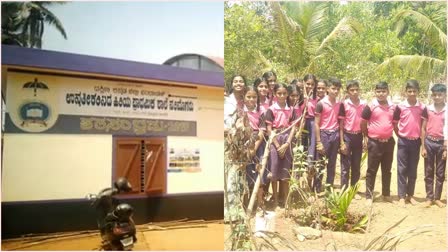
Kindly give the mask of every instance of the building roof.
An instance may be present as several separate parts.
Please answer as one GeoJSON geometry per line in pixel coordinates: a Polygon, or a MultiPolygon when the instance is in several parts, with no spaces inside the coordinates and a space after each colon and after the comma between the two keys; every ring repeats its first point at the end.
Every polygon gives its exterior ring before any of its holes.
{"type": "Polygon", "coordinates": [[[2,65],[19,66],[77,72],[93,74],[98,74],[155,80],[170,81],[174,82],[195,84],[204,86],[219,87],[224,87],[224,73],[201,71],[162,65],[145,63],[123,60],[100,57],[77,54],[37,49],[33,49],[15,46],[2,45],[2,60],[1,58],[2,65]]]}
{"type": "Polygon", "coordinates": [[[224,69],[224,59],[219,57],[211,56],[207,56],[199,54],[191,53],[186,53],[184,54],[180,54],[172,57],[167,60],[162,64],[166,65],[170,65],[176,61],[177,61],[183,58],[191,56],[196,56],[200,58],[203,58],[208,60],[212,63],[219,67],[219,68],[224,69]]]}

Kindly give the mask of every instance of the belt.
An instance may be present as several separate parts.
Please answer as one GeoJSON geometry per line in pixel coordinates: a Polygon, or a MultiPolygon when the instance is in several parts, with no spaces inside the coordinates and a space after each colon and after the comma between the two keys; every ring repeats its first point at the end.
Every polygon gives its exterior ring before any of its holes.
{"type": "Polygon", "coordinates": [[[352,131],[344,130],[345,133],[352,134],[354,135],[361,134],[361,131],[352,131]]]}
{"type": "Polygon", "coordinates": [[[368,137],[371,139],[382,143],[386,143],[391,139],[389,138],[385,139],[377,138],[372,138],[368,137]]]}
{"type": "Polygon", "coordinates": [[[401,137],[400,135],[400,137],[408,140],[412,140],[412,141],[420,139],[420,137],[401,137]]]}
{"type": "Polygon", "coordinates": [[[322,132],[330,133],[333,133],[339,131],[339,128],[331,130],[321,129],[322,132]]]}
{"type": "Polygon", "coordinates": [[[445,139],[442,137],[435,137],[427,135],[426,138],[433,141],[438,142],[438,141],[442,141],[445,139]]]}

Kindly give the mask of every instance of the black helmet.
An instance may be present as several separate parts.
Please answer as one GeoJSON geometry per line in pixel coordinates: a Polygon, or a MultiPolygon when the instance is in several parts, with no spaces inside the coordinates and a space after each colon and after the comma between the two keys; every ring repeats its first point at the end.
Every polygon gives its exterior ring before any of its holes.
{"type": "Polygon", "coordinates": [[[133,213],[133,209],[130,205],[125,203],[121,203],[116,207],[114,211],[114,215],[118,217],[120,221],[121,220],[125,220],[131,217],[133,213]]]}
{"type": "Polygon", "coordinates": [[[124,177],[121,177],[116,180],[115,185],[118,190],[121,191],[127,192],[132,190],[132,186],[128,180],[124,177]]]}

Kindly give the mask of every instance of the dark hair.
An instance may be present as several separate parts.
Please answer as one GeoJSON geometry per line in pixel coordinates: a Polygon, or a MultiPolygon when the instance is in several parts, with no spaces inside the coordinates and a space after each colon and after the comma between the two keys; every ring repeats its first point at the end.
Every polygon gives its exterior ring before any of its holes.
{"type": "Polygon", "coordinates": [[[305,82],[310,79],[312,79],[315,85],[314,86],[313,90],[313,94],[312,98],[315,99],[316,99],[317,93],[317,81],[318,83],[316,76],[312,74],[306,74],[303,79],[304,83],[305,82]]]}
{"type": "Polygon", "coordinates": [[[388,83],[384,81],[382,81],[378,82],[375,86],[375,89],[388,89],[389,87],[388,88],[388,83]]]}
{"type": "Polygon", "coordinates": [[[419,91],[420,90],[418,81],[414,79],[410,79],[412,80],[408,80],[406,83],[406,87],[405,88],[406,90],[411,88],[416,89],[419,91]]]}
{"type": "Polygon", "coordinates": [[[432,93],[437,92],[446,93],[446,85],[444,84],[436,84],[431,88],[431,92],[434,92],[432,93]]]}
{"type": "Polygon", "coordinates": [[[289,97],[295,90],[298,93],[299,97],[299,103],[297,104],[302,105],[303,103],[303,94],[301,90],[295,83],[291,83],[291,84],[287,86],[288,96],[287,102],[288,106],[292,106],[295,104],[290,104],[289,101],[289,97]]]}
{"type": "Polygon", "coordinates": [[[317,81],[316,85],[317,87],[318,83],[324,83],[326,87],[329,87],[329,82],[328,81],[324,79],[321,79],[317,81]]]}
{"type": "Polygon", "coordinates": [[[338,88],[341,88],[342,86],[341,81],[338,79],[333,77],[329,79],[329,82],[330,86],[334,86],[338,88]]]}
{"type": "Polygon", "coordinates": [[[355,86],[359,88],[359,82],[356,80],[351,80],[347,82],[346,90],[348,91],[349,89],[355,86]]]}
{"type": "Polygon", "coordinates": [[[274,87],[274,96],[275,94],[280,87],[282,87],[286,89],[288,92],[288,86],[284,83],[276,83],[274,87]]]}
{"type": "Polygon", "coordinates": [[[257,77],[254,81],[253,85],[254,87],[258,87],[258,86],[263,80],[261,78],[257,77]]]}
{"type": "Polygon", "coordinates": [[[245,95],[246,95],[248,91],[253,91],[255,92],[257,96],[257,100],[256,105],[257,105],[256,110],[259,111],[259,108],[260,100],[258,91],[256,87],[252,85],[248,85],[250,86],[246,86],[244,93],[243,99],[244,101],[245,95]]]}
{"type": "Polygon", "coordinates": [[[233,93],[234,89],[233,91],[233,82],[236,77],[241,77],[243,79],[245,87],[246,85],[246,78],[242,75],[236,74],[238,75],[233,75],[231,79],[230,88],[229,92],[228,93],[229,95],[233,93]]]}
{"type": "Polygon", "coordinates": [[[263,79],[267,81],[267,79],[268,79],[273,76],[275,77],[275,80],[277,80],[277,76],[275,72],[273,71],[269,71],[265,72],[262,76],[263,79]]]}

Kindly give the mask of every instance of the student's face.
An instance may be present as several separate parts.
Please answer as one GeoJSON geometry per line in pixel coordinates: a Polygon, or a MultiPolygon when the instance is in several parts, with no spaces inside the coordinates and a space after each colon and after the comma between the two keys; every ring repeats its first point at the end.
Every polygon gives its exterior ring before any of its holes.
{"type": "Polygon", "coordinates": [[[445,102],[446,98],[446,93],[440,92],[432,92],[431,96],[432,100],[433,98],[434,104],[441,104],[445,102]]]}
{"type": "Polygon", "coordinates": [[[299,97],[299,93],[297,91],[293,91],[288,97],[289,101],[290,104],[295,105],[298,101],[299,97]]]}
{"type": "Polygon", "coordinates": [[[317,96],[321,98],[325,96],[327,89],[327,88],[324,82],[318,82],[317,89],[317,96]]]}
{"type": "Polygon", "coordinates": [[[254,108],[256,106],[257,98],[257,93],[255,91],[251,90],[247,91],[244,97],[244,101],[246,106],[249,108],[254,108]]]}
{"type": "Polygon", "coordinates": [[[349,88],[347,92],[350,99],[355,100],[359,99],[359,87],[355,86],[353,86],[349,88]]]}
{"type": "Polygon", "coordinates": [[[387,101],[387,97],[389,94],[389,90],[387,89],[376,89],[375,92],[376,97],[379,102],[382,102],[387,101]]]}
{"type": "Polygon", "coordinates": [[[306,91],[307,95],[314,89],[315,84],[313,79],[310,79],[305,82],[306,91]]]}
{"type": "Polygon", "coordinates": [[[234,91],[239,92],[243,91],[243,90],[245,86],[244,80],[241,76],[236,76],[233,80],[232,82],[232,86],[234,91]]]}
{"type": "Polygon", "coordinates": [[[418,94],[418,90],[414,88],[407,88],[406,91],[406,96],[409,101],[416,101],[418,94]]]}
{"type": "Polygon", "coordinates": [[[275,97],[276,96],[279,103],[285,103],[288,96],[286,88],[283,87],[279,87],[275,93],[275,97]]]}
{"type": "Polygon", "coordinates": [[[272,76],[267,79],[267,80],[270,90],[273,91],[274,89],[274,88],[276,81],[276,77],[274,76],[272,76]]]}
{"type": "Polygon", "coordinates": [[[258,86],[257,88],[258,92],[260,95],[261,96],[267,96],[268,92],[269,92],[269,88],[266,82],[261,82],[258,86]]]}
{"type": "Polygon", "coordinates": [[[304,87],[304,83],[302,82],[297,82],[296,85],[303,94],[304,87]]]}
{"type": "Polygon", "coordinates": [[[340,87],[337,87],[333,85],[332,85],[326,90],[328,91],[328,95],[332,98],[336,98],[339,94],[340,90],[340,87]]]}

